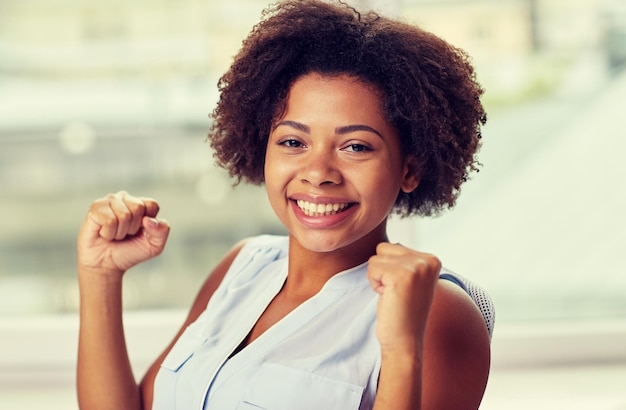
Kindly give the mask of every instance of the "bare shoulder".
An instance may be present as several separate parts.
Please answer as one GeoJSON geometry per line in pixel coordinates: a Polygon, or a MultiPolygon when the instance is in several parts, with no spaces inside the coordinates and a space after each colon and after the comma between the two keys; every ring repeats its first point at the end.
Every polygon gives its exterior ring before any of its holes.
{"type": "Polygon", "coordinates": [[[435,294],[428,320],[424,345],[424,393],[425,409],[474,409],[478,408],[486,387],[490,365],[490,342],[486,324],[480,311],[474,302],[464,290],[457,285],[447,280],[439,280],[436,286],[435,294]]]}
{"type": "Polygon", "coordinates": [[[477,340],[486,341],[489,345],[489,337],[487,327],[484,319],[478,307],[465,290],[451,281],[440,279],[437,284],[429,318],[429,330],[433,332],[432,336],[437,337],[439,332],[444,332],[447,339],[452,335],[446,334],[451,331],[461,337],[465,335],[477,340]]]}

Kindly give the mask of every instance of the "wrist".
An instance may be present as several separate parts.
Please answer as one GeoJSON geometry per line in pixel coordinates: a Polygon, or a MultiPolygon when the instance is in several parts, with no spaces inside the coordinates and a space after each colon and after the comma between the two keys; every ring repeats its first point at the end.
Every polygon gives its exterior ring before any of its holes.
{"type": "Polygon", "coordinates": [[[80,281],[84,279],[105,282],[110,282],[114,283],[122,280],[125,271],[117,268],[98,267],[84,266],[78,265],[78,276],[80,281]]]}
{"type": "Polygon", "coordinates": [[[424,342],[423,337],[408,337],[404,338],[398,338],[390,342],[384,343],[380,343],[382,357],[389,357],[390,359],[401,358],[411,358],[417,360],[421,360],[424,342]]]}
{"type": "Polygon", "coordinates": [[[405,367],[408,369],[421,367],[423,360],[423,348],[415,346],[417,347],[402,349],[398,348],[394,349],[381,349],[381,358],[382,362],[395,366],[405,367]]]}
{"type": "Polygon", "coordinates": [[[122,306],[122,295],[123,291],[122,280],[122,275],[109,275],[102,272],[96,272],[88,269],[86,270],[79,270],[78,282],[81,317],[83,315],[98,317],[121,314],[122,306]]]}
{"type": "Polygon", "coordinates": [[[403,353],[400,349],[395,349],[382,351],[381,364],[378,387],[374,409],[391,409],[395,410],[404,409],[411,409],[413,410],[421,408],[422,385],[422,371],[423,367],[422,350],[418,348],[416,349],[409,349],[403,353]]]}
{"type": "Polygon", "coordinates": [[[101,294],[121,291],[124,272],[118,270],[83,268],[78,268],[78,283],[81,294],[87,292],[91,293],[95,292],[101,294]]]}

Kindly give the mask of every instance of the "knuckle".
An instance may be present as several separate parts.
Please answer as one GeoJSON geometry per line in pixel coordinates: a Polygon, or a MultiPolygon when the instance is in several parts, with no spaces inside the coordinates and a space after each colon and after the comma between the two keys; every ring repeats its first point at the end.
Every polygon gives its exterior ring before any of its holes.
{"type": "Polygon", "coordinates": [[[146,208],[143,202],[137,199],[131,199],[126,201],[126,205],[129,210],[130,213],[135,214],[143,214],[146,208]]]}
{"type": "Polygon", "coordinates": [[[130,210],[126,209],[122,210],[117,211],[117,218],[119,222],[124,223],[125,223],[131,220],[132,218],[132,214],[130,210]]]}
{"type": "Polygon", "coordinates": [[[441,268],[442,264],[440,260],[440,259],[433,255],[426,255],[428,256],[424,259],[428,269],[431,270],[439,271],[441,268]]]}
{"type": "Polygon", "coordinates": [[[94,210],[100,208],[104,206],[108,206],[108,202],[109,203],[111,198],[109,194],[107,196],[97,199],[92,202],[90,206],[90,210],[94,210]]]}
{"type": "Polygon", "coordinates": [[[150,203],[154,210],[154,211],[158,213],[160,209],[160,207],[156,201],[151,201],[151,203],[150,203]]]}
{"type": "Polygon", "coordinates": [[[113,226],[117,226],[118,223],[118,219],[112,214],[108,214],[108,213],[100,216],[100,221],[103,226],[109,227],[113,226]]]}
{"type": "Polygon", "coordinates": [[[414,263],[413,270],[415,274],[422,275],[434,275],[438,274],[441,268],[441,261],[433,255],[425,254],[421,257],[416,259],[414,263]]]}

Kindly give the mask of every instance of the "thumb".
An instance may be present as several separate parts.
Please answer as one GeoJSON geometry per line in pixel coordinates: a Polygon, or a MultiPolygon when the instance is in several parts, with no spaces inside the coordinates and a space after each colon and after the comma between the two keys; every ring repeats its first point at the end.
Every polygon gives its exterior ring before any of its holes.
{"type": "Polygon", "coordinates": [[[170,226],[167,220],[161,219],[145,216],[142,221],[142,225],[144,232],[148,239],[151,244],[156,247],[162,249],[164,245],[167,240],[170,230],[170,226]]]}

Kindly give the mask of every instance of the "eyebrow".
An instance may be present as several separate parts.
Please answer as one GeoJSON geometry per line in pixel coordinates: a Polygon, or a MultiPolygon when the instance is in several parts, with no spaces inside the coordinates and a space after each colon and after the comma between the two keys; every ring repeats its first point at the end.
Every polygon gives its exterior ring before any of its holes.
{"type": "Polygon", "coordinates": [[[310,127],[304,124],[295,121],[287,120],[285,121],[280,122],[274,126],[274,129],[276,129],[280,126],[288,126],[305,133],[310,134],[311,130],[310,127]]]}
{"type": "MultiPolygon", "coordinates": [[[[362,131],[374,133],[382,139],[384,139],[381,133],[375,129],[369,126],[361,124],[354,124],[352,125],[340,126],[335,129],[335,134],[341,135],[348,134],[352,132],[362,131]]],[[[288,120],[277,123],[274,130],[280,126],[288,126],[305,133],[310,134],[311,130],[309,126],[295,121],[288,120]]]]}
{"type": "Polygon", "coordinates": [[[369,126],[360,124],[356,124],[350,125],[335,128],[335,133],[340,135],[358,131],[362,131],[374,133],[382,139],[384,139],[381,133],[369,126]]]}

